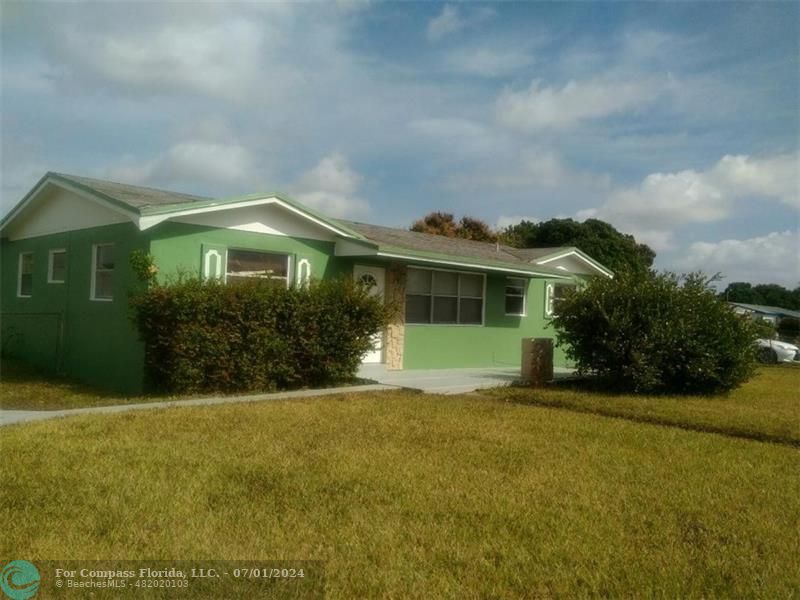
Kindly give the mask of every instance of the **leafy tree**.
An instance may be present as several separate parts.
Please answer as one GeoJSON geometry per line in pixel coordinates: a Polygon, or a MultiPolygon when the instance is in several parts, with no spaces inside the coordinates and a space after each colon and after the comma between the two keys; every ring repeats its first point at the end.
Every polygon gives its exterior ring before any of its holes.
{"type": "Polygon", "coordinates": [[[582,223],[571,219],[553,219],[539,223],[523,221],[516,225],[507,227],[500,235],[502,241],[514,247],[525,248],[560,246],[575,246],[615,272],[627,271],[637,273],[647,272],[651,268],[656,253],[645,244],[638,243],[632,235],[621,233],[610,224],[597,219],[588,219],[582,223]]]}
{"type": "Polygon", "coordinates": [[[493,242],[497,239],[497,235],[484,221],[468,216],[462,217],[459,222],[455,222],[454,214],[436,211],[429,214],[413,223],[410,229],[412,231],[480,241],[493,242]]]}
{"type": "Polygon", "coordinates": [[[753,321],[737,315],[709,286],[711,280],[699,274],[680,276],[668,273],[658,274],[650,271],[640,275],[623,272],[614,278],[593,278],[584,289],[570,291],[560,300],[553,320],[559,344],[565,346],[566,355],[576,363],[580,372],[594,374],[604,384],[617,390],[648,393],[710,394],[734,389],[751,377],[755,369],[757,326],[753,321]]]}
{"type": "Polygon", "coordinates": [[[759,284],[754,286],[747,282],[731,282],[720,295],[727,301],[774,306],[794,310],[800,310],[800,285],[792,290],[776,284],[759,284]]]}

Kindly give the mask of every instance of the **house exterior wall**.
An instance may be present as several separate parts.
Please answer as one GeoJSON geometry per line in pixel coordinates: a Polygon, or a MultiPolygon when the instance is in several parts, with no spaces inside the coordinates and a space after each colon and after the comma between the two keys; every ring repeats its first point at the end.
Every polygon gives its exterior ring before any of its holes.
{"type": "MultiPolygon", "coordinates": [[[[518,367],[521,363],[521,340],[525,337],[556,337],[544,313],[546,279],[533,279],[529,282],[526,301],[526,316],[505,316],[505,276],[488,274],[486,282],[485,316],[484,325],[461,325],[405,324],[403,362],[403,369],[467,368],[472,367],[518,367]]],[[[556,347],[554,362],[555,366],[568,366],[562,350],[556,347]]]]}
{"type": "Polygon", "coordinates": [[[135,249],[146,249],[146,240],[140,236],[132,223],[123,223],[10,241],[4,239],[2,243],[2,290],[0,294],[0,329],[4,354],[22,359],[46,371],[63,373],[106,388],[129,393],[142,392],[143,348],[129,316],[128,291],[133,276],[129,268],[128,255],[135,249]],[[113,301],[94,301],[90,299],[92,260],[92,246],[99,243],[114,243],[113,301]],[[30,298],[17,298],[18,264],[21,252],[34,252],[32,294],[30,298]],[[67,252],[67,271],[64,283],[48,283],[49,251],[64,248],[67,252]]]}
{"type": "Polygon", "coordinates": [[[182,272],[195,276],[200,274],[202,260],[201,255],[203,245],[224,246],[228,248],[270,251],[289,254],[292,258],[292,264],[296,265],[300,260],[305,259],[310,262],[312,278],[318,279],[329,278],[352,273],[352,261],[334,256],[334,243],[327,241],[292,237],[232,229],[217,228],[187,223],[164,222],[147,233],[150,243],[150,251],[159,269],[159,276],[162,280],[167,276],[182,272]]]}

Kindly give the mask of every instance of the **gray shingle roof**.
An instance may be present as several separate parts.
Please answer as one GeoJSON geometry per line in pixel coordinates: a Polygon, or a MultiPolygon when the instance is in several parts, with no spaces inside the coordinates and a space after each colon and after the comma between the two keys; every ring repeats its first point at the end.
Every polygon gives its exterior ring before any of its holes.
{"type": "Polygon", "coordinates": [[[571,247],[551,247],[529,248],[520,249],[516,248],[507,247],[507,251],[522,260],[526,261],[530,261],[571,249],[571,247]]]}
{"type": "MultiPolygon", "coordinates": [[[[344,224],[377,244],[415,251],[441,254],[456,257],[499,262],[524,266],[529,265],[529,260],[522,256],[517,255],[517,250],[504,245],[463,239],[368,224],[358,222],[339,220],[344,224]]],[[[554,249],[546,249],[545,255],[553,253],[554,249]]]]}
{"type": "Polygon", "coordinates": [[[147,187],[119,183],[60,173],[51,174],[114,199],[124,204],[138,209],[148,207],[210,200],[210,198],[199,196],[179,193],[147,187]]]}

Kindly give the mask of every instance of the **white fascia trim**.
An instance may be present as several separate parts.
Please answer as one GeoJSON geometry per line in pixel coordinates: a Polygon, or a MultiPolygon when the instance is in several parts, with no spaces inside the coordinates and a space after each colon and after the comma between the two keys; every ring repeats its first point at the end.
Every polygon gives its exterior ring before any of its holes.
{"type": "Polygon", "coordinates": [[[9,215],[2,228],[4,229],[9,226],[26,207],[39,196],[45,186],[51,184],[77,195],[82,198],[103,206],[128,218],[138,225],[139,217],[138,213],[124,209],[117,205],[104,199],[98,197],[80,188],[60,180],[48,177],[33,189],[29,194],[26,200],[15,208],[9,215]]]}
{"type": "Polygon", "coordinates": [[[296,208],[276,197],[266,197],[225,204],[214,204],[196,208],[189,208],[139,217],[139,229],[143,231],[174,217],[192,215],[215,212],[262,205],[275,204],[342,237],[353,238],[351,234],[330,225],[296,208]]]}
{"type": "Polygon", "coordinates": [[[511,268],[490,266],[456,261],[446,261],[438,259],[431,259],[414,256],[382,252],[378,251],[376,255],[380,257],[401,259],[405,260],[453,266],[478,270],[482,270],[495,271],[505,273],[511,273],[528,276],[536,276],[560,279],[572,279],[568,276],[561,276],[554,274],[519,270],[511,268]]]}
{"type": "Polygon", "coordinates": [[[539,260],[534,264],[541,264],[541,265],[563,258],[574,256],[587,264],[594,269],[610,278],[613,278],[613,274],[599,264],[574,250],[565,252],[548,257],[543,260],[539,260]]]}

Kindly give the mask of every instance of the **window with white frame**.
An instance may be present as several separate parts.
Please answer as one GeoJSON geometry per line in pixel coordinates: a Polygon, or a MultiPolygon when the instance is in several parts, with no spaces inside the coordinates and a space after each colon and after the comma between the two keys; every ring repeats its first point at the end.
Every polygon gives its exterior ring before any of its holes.
{"type": "Polygon", "coordinates": [[[509,316],[525,316],[526,312],[526,300],[527,280],[520,278],[507,278],[505,285],[505,314],[509,316]]]}
{"type": "Polygon", "coordinates": [[[231,282],[252,278],[274,280],[278,285],[288,286],[289,276],[289,256],[285,254],[279,254],[248,250],[227,249],[226,281],[231,282]]]}
{"type": "Polygon", "coordinates": [[[479,274],[451,271],[411,268],[407,270],[406,293],[406,324],[460,324],[479,325],[483,324],[484,276],[479,274]]]}
{"type": "Polygon", "coordinates": [[[21,298],[27,298],[32,297],[34,256],[32,252],[24,252],[19,254],[17,296],[21,298]]]}
{"type": "Polygon", "coordinates": [[[114,244],[97,244],[93,246],[92,259],[91,286],[91,292],[90,296],[91,300],[104,301],[109,301],[113,300],[113,276],[115,267],[114,248],[114,244]]]}
{"type": "Polygon", "coordinates": [[[297,264],[297,283],[299,287],[304,287],[308,285],[310,281],[311,275],[311,267],[309,259],[300,259],[297,264]]]}
{"type": "Polygon", "coordinates": [[[574,284],[568,283],[547,283],[545,287],[545,317],[551,317],[557,314],[559,301],[563,299],[565,292],[569,289],[575,287],[574,284]]]}
{"type": "Polygon", "coordinates": [[[55,249],[49,251],[48,266],[48,283],[64,283],[66,279],[66,270],[67,264],[66,260],[67,254],[65,249],[55,249]]]}

